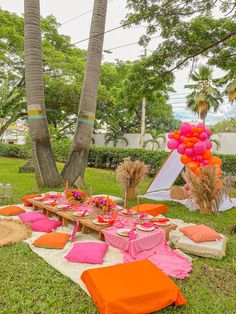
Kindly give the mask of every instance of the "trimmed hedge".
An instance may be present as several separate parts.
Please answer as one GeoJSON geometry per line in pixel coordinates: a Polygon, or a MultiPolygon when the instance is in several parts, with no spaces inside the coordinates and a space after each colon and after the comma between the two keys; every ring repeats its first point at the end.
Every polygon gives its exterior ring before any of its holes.
{"type": "MultiPolygon", "coordinates": [[[[158,168],[159,169],[168,155],[168,152],[162,151],[149,151],[142,149],[118,148],[110,147],[92,146],[89,153],[88,166],[95,168],[111,169],[115,170],[124,157],[131,157],[132,160],[138,160],[138,159],[142,161],[150,166],[150,175],[155,175],[158,168]]],[[[27,158],[30,156],[27,146],[23,145],[3,144],[0,144],[0,156],[4,157],[27,158]]],[[[65,139],[58,141],[53,141],[52,145],[56,160],[59,161],[64,162],[68,155],[70,149],[71,141],[67,139],[65,139]]],[[[223,161],[223,171],[228,174],[236,175],[236,155],[226,155],[220,154],[218,155],[223,161]]]]}
{"type": "Polygon", "coordinates": [[[25,145],[6,144],[5,144],[0,144],[0,157],[6,157],[21,158],[25,159],[29,157],[29,153],[25,145]]]}

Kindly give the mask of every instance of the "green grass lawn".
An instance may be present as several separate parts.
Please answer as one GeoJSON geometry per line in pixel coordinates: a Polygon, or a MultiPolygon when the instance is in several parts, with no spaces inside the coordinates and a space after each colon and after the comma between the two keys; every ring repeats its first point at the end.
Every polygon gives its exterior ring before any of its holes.
{"type": "MultiPolygon", "coordinates": [[[[52,314],[63,313],[67,314],[82,313],[88,314],[97,313],[96,309],[91,300],[79,287],[69,279],[63,276],[30,250],[25,243],[0,248],[0,314],[26,314],[35,313],[52,314]]],[[[165,202],[169,207],[168,217],[183,219],[185,222],[204,223],[227,235],[228,236],[227,255],[222,261],[193,257],[193,272],[188,280],[176,281],[189,303],[184,307],[169,307],[159,313],[171,313],[202,314],[231,314],[236,313],[236,234],[230,234],[231,225],[236,225],[236,209],[210,216],[203,216],[195,212],[191,212],[182,205],[172,202],[165,202]]],[[[28,194],[42,191],[37,188],[34,178],[34,174],[18,174],[18,168],[26,161],[16,159],[0,158],[0,182],[12,184],[14,188],[14,203],[19,203],[22,196],[28,194]]],[[[105,170],[93,169],[86,169],[86,179],[87,187],[92,186],[94,194],[106,193],[112,195],[121,195],[120,187],[116,182],[114,172],[105,170]]],[[[150,179],[149,177],[140,188],[140,192],[144,191],[150,179]]],[[[59,164],[59,169],[63,166],[59,164]]]]}

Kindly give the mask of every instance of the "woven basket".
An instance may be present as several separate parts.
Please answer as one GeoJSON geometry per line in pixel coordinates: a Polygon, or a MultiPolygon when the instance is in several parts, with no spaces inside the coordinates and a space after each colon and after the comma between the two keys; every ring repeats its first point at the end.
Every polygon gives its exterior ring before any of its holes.
{"type": "Polygon", "coordinates": [[[182,200],[186,199],[188,198],[187,193],[184,189],[184,188],[176,186],[175,186],[170,189],[170,195],[171,199],[182,200]]]}

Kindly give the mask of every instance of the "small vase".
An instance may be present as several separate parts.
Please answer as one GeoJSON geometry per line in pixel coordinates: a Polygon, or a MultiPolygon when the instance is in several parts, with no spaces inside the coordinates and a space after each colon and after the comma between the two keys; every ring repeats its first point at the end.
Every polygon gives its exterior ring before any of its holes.
{"type": "Polygon", "coordinates": [[[127,199],[131,200],[135,199],[135,187],[128,187],[127,190],[127,199]]]}

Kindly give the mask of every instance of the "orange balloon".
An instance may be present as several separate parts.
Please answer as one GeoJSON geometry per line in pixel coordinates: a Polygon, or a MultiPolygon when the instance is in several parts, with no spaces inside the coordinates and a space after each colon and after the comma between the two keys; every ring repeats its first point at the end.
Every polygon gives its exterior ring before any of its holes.
{"type": "Polygon", "coordinates": [[[181,159],[181,162],[185,165],[186,165],[191,162],[192,162],[192,159],[186,155],[182,155],[180,161],[181,159]]]}
{"type": "Polygon", "coordinates": [[[222,176],[222,170],[219,169],[217,172],[217,176],[220,177],[222,176]]]}
{"type": "Polygon", "coordinates": [[[199,140],[197,137],[193,137],[192,140],[193,143],[197,143],[199,140]]]}
{"type": "Polygon", "coordinates": [[[194,145],[194,144],[190,142],[186,144],[187,149],[188,148],[192,148],[194,145]]]}
{"type": "Polygon", "coordinates": [[[206,150],[204,154],[202,156],[204,161],[205,160],[210,160],[212,157],[212,152],[210,150],[206,150]]]}
{"type": "Polygon", "coordinates": [[[184,144],[188,144],[189,142],[189,138],[184,138],[183,141],[184,144]]]}
{"type": "Polygon", "coordinates": [[[209,161],[209,165],[213,166],[216,165],[222,166],[222,162],[221,158],[217,157],[212,157],[209,161]]]}

